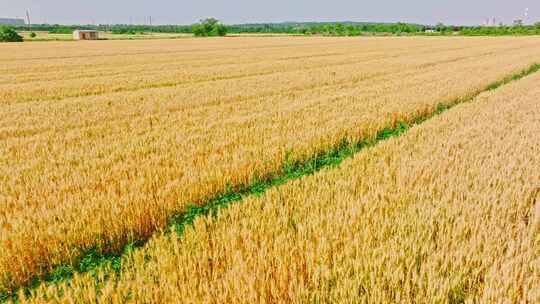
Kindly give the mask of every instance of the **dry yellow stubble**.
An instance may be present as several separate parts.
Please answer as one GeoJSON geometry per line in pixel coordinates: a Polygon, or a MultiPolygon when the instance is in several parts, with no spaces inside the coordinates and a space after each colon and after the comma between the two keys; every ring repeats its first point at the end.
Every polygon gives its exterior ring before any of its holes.
{"type": "Polygon", "coordinates": [[[180,240],[174,234],[153,238],[143,250],[139,250],[126,259],[120,275],[105,272],[97,279],[89,275],[78,275],[69,285],[61,284],[62,296],[55,287],[42,286],[27,303],[38,303],[47,298],[53,302],[140,303],[219,303],[480,303],[536,303],[540,301],[540,118],[540,73],[522,80],[481,96],[473,103],[461,105],[414,128],[404,135],[363,151],[337,169],[329,169],[273,189],[261,198],[252,198],[221,211],[217,219],[199,218],[180,240]]]}

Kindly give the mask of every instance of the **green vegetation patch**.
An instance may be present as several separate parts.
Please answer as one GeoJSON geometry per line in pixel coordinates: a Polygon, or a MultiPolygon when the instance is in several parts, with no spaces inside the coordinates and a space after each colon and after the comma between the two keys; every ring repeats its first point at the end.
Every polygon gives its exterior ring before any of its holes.
{"type": "Polygon", "coordinates": [[[0,42],[21,42],[23,41],[23,37],[19,35],[15,29],[15,28],[7,26],[0,26],[0,42]]]}

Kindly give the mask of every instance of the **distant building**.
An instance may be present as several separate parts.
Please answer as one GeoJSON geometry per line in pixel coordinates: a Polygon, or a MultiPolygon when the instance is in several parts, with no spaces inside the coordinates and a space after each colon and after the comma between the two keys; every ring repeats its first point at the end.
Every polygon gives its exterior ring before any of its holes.
{"type": "Polygon", "coordinates": [[[513,21],[513,25],[516,26],[522,26],[524,25],[524,21],[521,19],[516,19],[513,21]]]}
{"type": "Polygon", "coordinates": [[[76,40],[97,40],[99,39],[99,35],[98,31],[92,30],[77,30],[73,32],[73,39],[76,40]]]}
{"type": "Polygon", "coordinates": [[[20,18],[0,18],[0,25],[25,25],[25,20],[20,18]]]}

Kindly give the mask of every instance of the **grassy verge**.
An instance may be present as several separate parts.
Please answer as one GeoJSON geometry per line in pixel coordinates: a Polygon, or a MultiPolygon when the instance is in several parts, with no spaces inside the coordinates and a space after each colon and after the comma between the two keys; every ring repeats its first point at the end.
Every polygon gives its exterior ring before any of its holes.
{"type": "MultiPolygon", "coordinates": [[[[210,214],[216,216],[219,210],[228,206],[232,203],[241,201],[243,198],[254,195],[261,195],[271,188],[319,171],[325,168],[338,166],[346,159],[351,157],[365,148],[370,147],[390,138],[399,136],[412,127],[442,113],[459,104],[472,101],[479,95],[485,92],[494,90],[508,83],[525,77],[540,70],[540,64],[535,63],[522,71],[490,84],[484,89],[464,98],[448,103],[440,103],[430,114],[414,118],[413,120],[398,122],[395,126],[386,128],[378,132],[375,138],[356,142],[349,142],[345,140],[337,147],[316,155],[302,162],[286,162],[283,166],[283,171],[279,174],[271,174],[264,180],[257,181],[247,186],[236,189],[230,188],[222,194],[207,202],[201,206],[191,205],[182,213],[172,217],[166,230],[170,234],[172,230],[181,235],[187,227],[191,226],[196,218],[210,214]]],[[[87,251],[72,265],[60,265],[43,277],[36,277],[26,286],[22,286],[15,291],[0,293],[0,302],[11,300],[17,302],[17,292],[23,292],[27,294],[41,284],[56,284],[70,280],[75,273],[90,273],[96,275],[101,268],[108,267],[120,273],[122,266],[122,257],[145,245],[148,239],[128,243],[121,252],[103,253],[95,249],[87,251]]]]}

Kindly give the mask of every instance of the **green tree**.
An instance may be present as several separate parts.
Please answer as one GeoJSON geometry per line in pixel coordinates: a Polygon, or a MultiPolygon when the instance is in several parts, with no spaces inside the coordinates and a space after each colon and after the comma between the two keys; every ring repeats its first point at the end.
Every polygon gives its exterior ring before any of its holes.
{"type": "Polygon", "coordinates": [[[227,32],[227,27],[220,23],[216,23],[218,24],[215,24],[211,33],[211,36],[226,36],[227,32]]]}
{"type": "Polygon", "coordinates": [[[441,22],[439,22],[438,24],[437,22],[436,28],[435,26],[436,31],[440,32],[444,32],[446,30],[446,26],[441,22]]]}
{"type": "Polygon", "coordinates": [[[339,23],[337,23],[334,27],[334,31],[335,31],[334,35],[340,36],[344,36],[345,34],[345,26],[343,24],[339,23]]]}
{"type": "Polygon", "coordinates": [[[356,27],[352,25],[348,25],[346,29],[347,35],[350,36],[359,36],[361,34],[360,30],[356,27]]]}
{"type": "Polygon", "coordinates": [[[0,42],[21,42],[23,41],[23,37],[19,35],[13,27],[4,26],[0,26],[0,42]]]}
{"type": "Polygon", "coordinates": [[[225,36],[227,32],[227,28],[216,19],[214,18],[206,18],[208,19],[201,20],[200,23],[194,25],[192,29],[194,35],[198,37],[219,36],[225,36]]]}
{"type": "Polygon", "coordinates": [[[37,36],[35,32],[32,32],[28,35],[32,38],[35,38],[37,36]]]}

